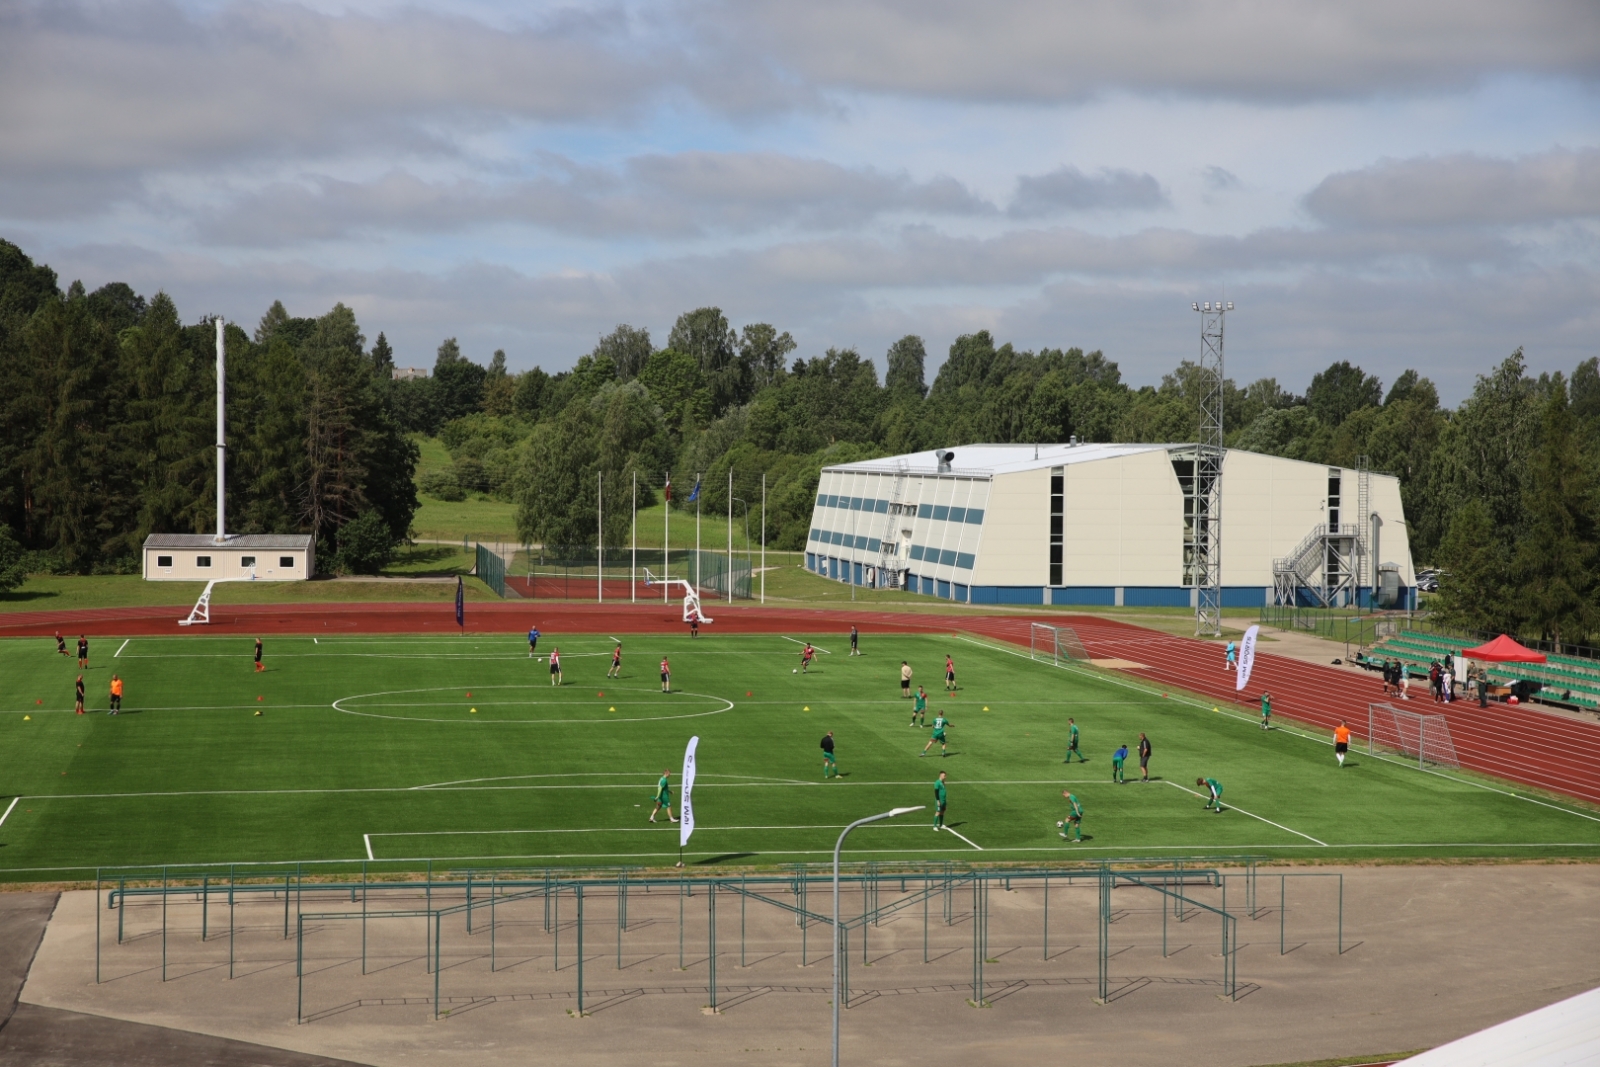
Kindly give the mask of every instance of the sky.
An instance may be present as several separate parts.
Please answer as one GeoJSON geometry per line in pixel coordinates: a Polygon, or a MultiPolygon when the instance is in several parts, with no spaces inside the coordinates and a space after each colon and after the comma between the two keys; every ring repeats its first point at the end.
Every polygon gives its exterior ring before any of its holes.
{"type": "Polygon", "coordinates": [[[1270,376],[1297,393],[1328,363],[1346,358],[1389,382],[1409,366],[1434,379],[1448,404],[1519,346],[1533,371],[1566,371],[1600,352],[1600,5],[1590,0],[858,0],[454,3],[0,0],[0,235],[91,289],[115,280],[173,296],[187,321],[218,313],[251,329],[274,299],[309,317],[341,301],[354,309],[370,341],[383,330],[402,365],[428,366],[446,336],[479,363],[503,348],[510,368],[567,369],[619,322],[647,328],[659,346],[679,312],[715,304],[736,327],[766,321],[793,334],[802,358],[849,346],[877,361],[905,333],[925,339],[931,376],[955,337],[984,328],[1020,348],[1099,348],[1133,385],[1150,384],[1201,348],[1193,301],[1227,299],[1226,371],[1240,383],[1270,376]]]}

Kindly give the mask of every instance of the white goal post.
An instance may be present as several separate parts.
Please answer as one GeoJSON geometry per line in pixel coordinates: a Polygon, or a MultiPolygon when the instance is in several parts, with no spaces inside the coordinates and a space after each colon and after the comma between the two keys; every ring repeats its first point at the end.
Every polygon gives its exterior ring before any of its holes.
{"type": "Polygon", "coordinates": [[[1368,752],[1374,754],[1381,748],[1416,760],[1419,769],[1429,765],[1460,768],[1445,716],[1420,714],[1382,702],[1369,704],[1368,752]]]}
{"type": "Polygon", "coordinates": [[[1058,627],[1040,623],[1030,623],[1030,657],[1036,660],[1047,661],[1055,665],[1072,660],[1087,661],[1089,657],[1076,632],[1071,627],[1058,627]]]}
{"type": "Polygon", "coordinates": [[[681,579],[656,577],[647,568],[643,568],[646,586],[653,586],[659,584],[666,586],[669,592],[674,585],[682,586],[684,591],[682,619],[687,623],[692,615],[697,616],[700,622],[709,624],[715,621],[704,613],[698,593],[689,582],[681,579]]]}

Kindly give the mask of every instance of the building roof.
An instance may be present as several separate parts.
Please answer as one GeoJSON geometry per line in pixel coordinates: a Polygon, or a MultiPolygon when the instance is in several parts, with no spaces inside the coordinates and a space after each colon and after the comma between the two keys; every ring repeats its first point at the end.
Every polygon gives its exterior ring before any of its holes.
{"type": "Polygon", "coordinates": [[[224,543],[216,542],[214,534],[162,534],[152,533],[145,539],[144,548],[197,549],[310,549],[312,538],[310,534],[272,534],[230,535],[224,543]]]}
{"type": "Polygon", "coordinates": [[[874,472],[906,470],[911,473],[936,473],[939,468],[939,452],[954,452],[950,473],[976,475],[1006,474],[1108,459],[1187,446],[1180,444],[1136,444],[1081,443],[1077,444],[974,444],[824,467],[825,470],[874,472]]]}

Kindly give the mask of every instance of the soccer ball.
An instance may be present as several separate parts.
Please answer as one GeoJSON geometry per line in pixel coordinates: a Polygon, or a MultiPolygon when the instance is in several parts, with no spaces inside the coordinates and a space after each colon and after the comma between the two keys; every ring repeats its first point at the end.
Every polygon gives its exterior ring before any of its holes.
{"type": "Polygon", "coordinates": [[[798,673],[798,669],[792,669],[792,674],[796,674],[798,673]]]}
{"type": "Polygon", "coordinates": [[[1056,823],[1056,827],[1064,829],[1064,822],[1058,822],[1056,823]]]}

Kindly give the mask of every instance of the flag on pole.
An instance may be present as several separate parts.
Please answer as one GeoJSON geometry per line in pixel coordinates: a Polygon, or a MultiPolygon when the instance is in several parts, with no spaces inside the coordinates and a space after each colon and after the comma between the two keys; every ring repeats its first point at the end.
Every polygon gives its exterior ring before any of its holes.
{"type": "Polygon", "coordinates": [[[695,484],[686,502],[696,502],[700,494],[701,486],[700,479],[697,477],[695,484]]]}
{"type": "Polygon", "coordinates": [[[698,736],[694,736],[689,740],[684,757],[681,779],[682,796],[680,806],[680,849],[687,846],[695,826],[692,799],[692,792],[696,771],[696,755],[698,736]]]}
{"type": "Polygon", "coordinates": [[[1236,675],[1236,691],[1243,691],[1247,685],[1253,666],[1253,661],[1259,626],[1253,624],[1246,631],[1242,639],[1236,675]]]}
{"type": "Polygon", "coordinates": [[[464,586],[463,579],[458,574],[458,585],[455,598],[455,615],[458,626],[464,628],[464,586]]]}
{"type": "Polygon", "coordinates": [[[670,478],[670,474],[668,474],[665,481],[664,492],[666,502],[670,504],[672,497],[672,490],[670,478]]]}

